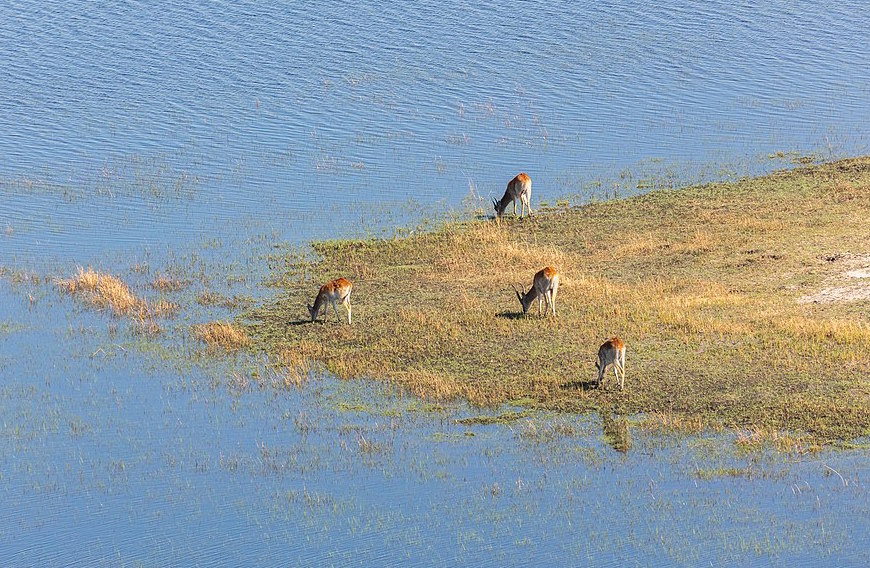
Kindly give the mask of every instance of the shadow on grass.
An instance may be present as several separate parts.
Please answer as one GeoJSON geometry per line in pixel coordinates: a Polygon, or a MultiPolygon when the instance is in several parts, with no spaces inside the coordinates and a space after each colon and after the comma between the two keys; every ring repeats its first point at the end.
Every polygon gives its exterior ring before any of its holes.
{"type": "Polygon", "coordinates": [[[496,317],[513,320],[518,320],[523,319],[527,316],[521,312],[503,311],[496,314],[496,317]]]}
{"type": "MultiPolygon", "coordinates": [[[[536,218],[534,215],[527,215],[522,218],[515,216],[511,213],[506,213],[501,219],[500,223],[511,224],[518,224],[526,222],[534,222],[536,218]]],[[[478,221],[499,222],[493,213],[478,213],[473,216],[474,219],[478,221]]]]}
{"type": "Polygon", "coordinates": [[[586,391],[594,389],[599,389],[601,384],[596,380],[577,380],[575,381],[567,382],[560,385],[560,388],[564,390],[579,390],[586,391]]]}

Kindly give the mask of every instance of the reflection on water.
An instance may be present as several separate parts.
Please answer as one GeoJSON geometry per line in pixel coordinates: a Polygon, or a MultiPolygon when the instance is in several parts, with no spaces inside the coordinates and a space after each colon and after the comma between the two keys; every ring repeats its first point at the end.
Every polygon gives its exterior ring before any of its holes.
{"type": "Polygon", "coordinates": [[[628,418],[624,416],[614,416],[609,412],[600,412],[599,415],[602,423],[603,435],[605,440],[610,447],[619,452],[626,453],[631,447],[631,437],[628,418]]]}
{"type": "Polygon", "coordinates": [[[380,232],[489,201],[521,169],[533,175],[533,203],[617,197],[692,180],[723,179],[789,165],[800,157],[827,158],[867,151],[870,54],[864,36],[869,16],[860,3],[776,2],[762,6],[727,3],[585,3],[281,5],[250,2],[94,4],[50,1],[37,4],[13,1],[0,8],[0,307],[0,565],[449,565],[633,564],[657,565],[810,564],[865,565],[867,450],[800,456],[739,455],[728,436],[661,437],[635,427],[631,417],[518,414],[515,422],[456,420],[477,413],[461,405],[436,406],[362,381],[343,383],[317,377],[279,380],[259,360],[207,358],[188,333],[190,323],[231,316],[233,307],[265,293],[261,285],[277,243],[380,232]],[[186,308],[154,338],[61,294],[56,284],[78,265],[93,264],[121,276],[148,300],[165,298],[186,308]],[[154,282],[164,276],[185,282],[176,290],[162,291],[154,282]]]}

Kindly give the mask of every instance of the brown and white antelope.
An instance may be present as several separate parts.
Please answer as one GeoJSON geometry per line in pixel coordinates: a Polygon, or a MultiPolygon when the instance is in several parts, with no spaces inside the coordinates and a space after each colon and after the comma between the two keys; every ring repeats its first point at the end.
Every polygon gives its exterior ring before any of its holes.
{"type": "Polygon", "coordinates": [[[320,289],[313,306],[308,305],[308,310],[314,323],[322,307],[325,311],[325,305],[328,301],[331,303],[338,321],[341,321],[337,307],[335,302],[340,302],[347,308],[348,324],[352,324],[352,318],[350,297],[352,289],[352,283],[345,278],[341,277],[323,285],[320,289]]]}
{"type": "Polygon", "coordinates": [[[546,301],[547,305],[547,311],[552,313],[554,317],[556,314],[555,301],[560,281],[560,277],[556,269],[549,265],[535,274],[532,287],[526,293],[522,287],[518,290],[514,287],[523,309],[523,314],[526,314],[532,301],[537,298],[539,302],[539,316],[541,316],[543,302],[546,301]]]}
{"type": "Polygon", "coordinates": [[[508,184],[505,192],[503,196],[500,200],[492,199],[496,214],[496,221],[501,218],[508,205],[512,202],[515,217],[517,213],[516,199],[519,199],[521,203],[521,219],[527,206],[530,217],[533,213],[530,205],[531,187],[531,179],[527,174],[523,172],[514,177],[508,184]]]}
{"type": "Polygon", "coordinates": [[[613,337],[602,344],[599,349],[595,365],[598,370],[598,377],[597,381],[600,386],[608,366],[612,366],[618,382],[620,390],[624,390],[625,369],[625,343],[618,337],[613,337]]]}

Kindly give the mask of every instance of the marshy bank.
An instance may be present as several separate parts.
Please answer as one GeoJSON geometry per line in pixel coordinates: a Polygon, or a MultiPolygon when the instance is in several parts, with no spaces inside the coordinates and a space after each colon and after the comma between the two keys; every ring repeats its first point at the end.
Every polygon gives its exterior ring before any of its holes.
{"type": "Polygon", "coordinates": [[[306,368],[319,367],[341,378],[365,377],[388,381],[429,400],[465,399],[476,405],[518,404],[527,407],[579,412],[597,410],[644,415],[651,426],[676,429],[736,428],[789,448],[845,441],[866,435],[870,421],[870,320],[867,295],[870,283],[870,156],[732,182],[654,192],[627,199],[540,210],[531,220],[506,219],[501,225],[482,220],[446,222],[437,229],[400,238],[314,242],[309,252],[272,258],[274,299],[246,313],[247,331],[256,349],[306,368]],[[354,282],[354,324],[306,323],[305,309],[320,283],[344,275],[354,282]],[[557,301],[558,318],[523,317],[511,284],[530,284],[532,275],[546,264],[556,266],[564,276],[557,301]],[[593,384],[595,352],[601,341],[617,333],[628,345],[626,391],[618,392],[610,375],[599,389],[593,384]]]}

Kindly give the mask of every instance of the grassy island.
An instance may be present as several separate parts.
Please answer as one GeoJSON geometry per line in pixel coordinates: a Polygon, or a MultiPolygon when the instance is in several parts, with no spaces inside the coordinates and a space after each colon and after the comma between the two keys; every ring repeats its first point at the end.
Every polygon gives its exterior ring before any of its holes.
{"type": "Polygon", "coordinates": [[[463,398],[481,406],[509,402],[556,410],[640,413],[671,425],[796,433],[819,443],[854,439],[870,432],[870,158],[858,158],[738,181],[650,193],[626,199],[538,211],[532,219],[506,218],[500,225],[484,220],[447,223],[435,230],[401,238],[316,242],[309,253],[276,257],[272,283],[278,292],[273,300],[249,312],[247,331],[255,345],[297,370],[318,366],[342,378],[365,377],[393,382],[419,396],[434,399],[463,398]],[[306,323],[306,308],[323,282],[343,275],[353,282],[354,325],[338,324],[330,308],[324,322],[306,323]],[[558,317],[538,318],[536,305],[525,318],[511,284],[530,285],[533,274],[546,265],[556,266],[563,276],[557,300],[558,317]],[[611,372],[599,389],[593,384],[595,355],[602,340],[617,334],[627,343],[626,390],[620,393],[611,372]]]}

